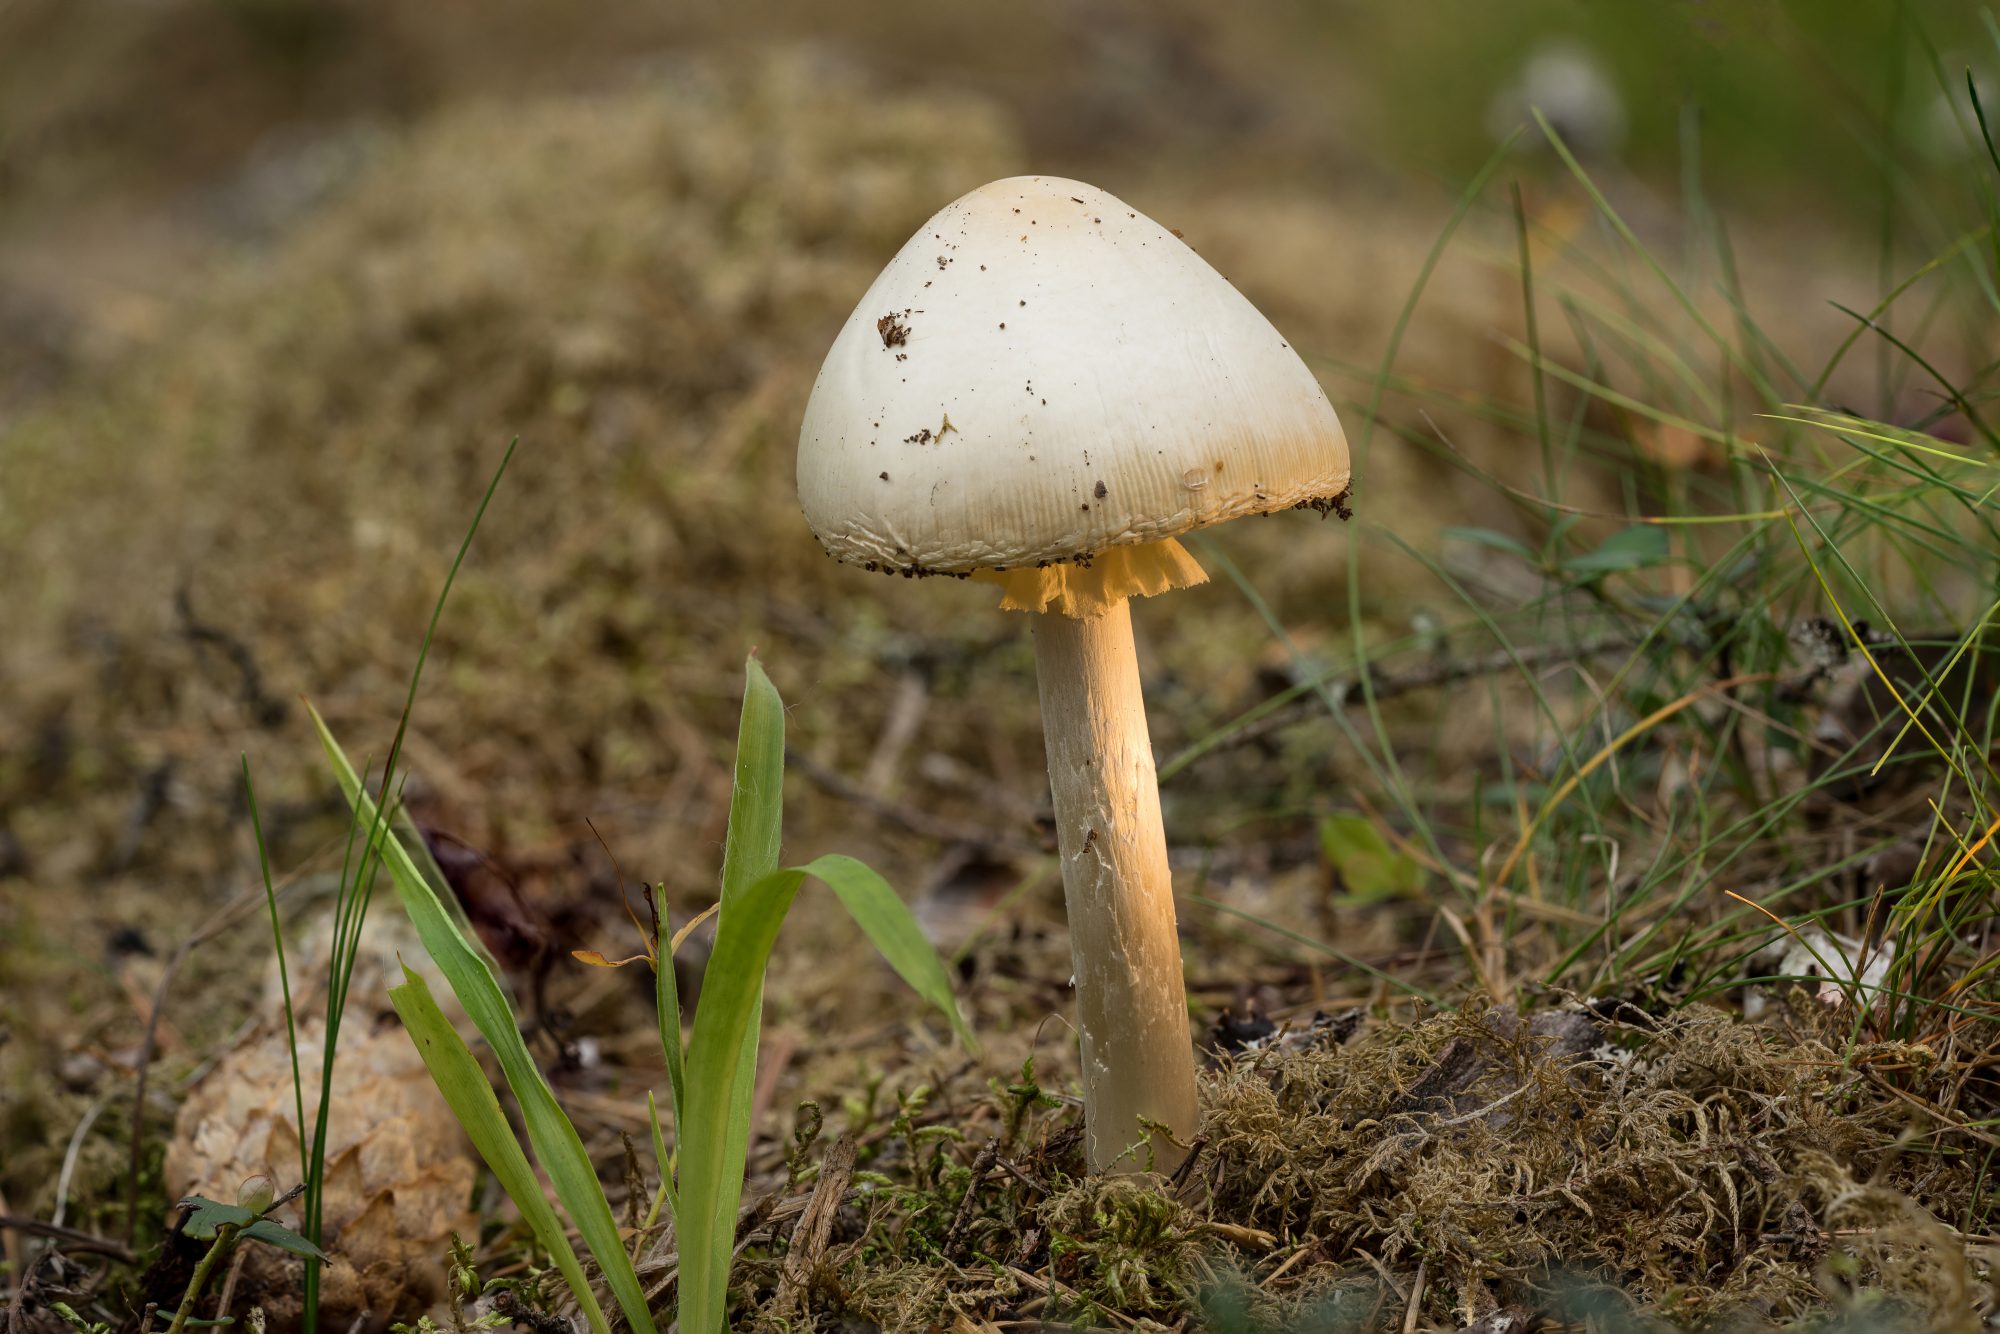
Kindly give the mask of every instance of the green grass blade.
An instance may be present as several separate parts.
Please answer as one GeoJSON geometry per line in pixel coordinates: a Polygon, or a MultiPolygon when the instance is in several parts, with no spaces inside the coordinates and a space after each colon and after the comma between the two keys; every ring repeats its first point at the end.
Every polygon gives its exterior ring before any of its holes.
{"type": "Polygon", "coordinates": [[[737,888],[720,919],[689,1047],[687,1115],[680,1128],[679,1298],[678,1321],[683,1334],[715,1334],[723,1328],[736,1216],[743,1187],[763,974],[780,926],[805,877],[802,871],[787,868],[737,888]]]}
{"type": "MultiPolygon", "coordinates": [[[[666,888],[663,880],[655,889],[656,917],[656,1005],[659,1033],[670,1085],[671,1111],[678,1135],[684,1113],[685,1101],[684,1048],[681,1010],[672,955],[672,932],[666,898],[666,888]]],[[[662,1171],[668,1170],[663,1158],[662,1171]]]]}
{"type": "MultiPolygon", "coordinates": [[[[734,1076],[722,1083],[732,1099],[727,1116],[695,1122],[691,1105],[688,1120],[676,1122],[683,1176],[697,1158],[704,1167],[733,1163],[734,1188],[726,1200],[715,1194],[691,1195],[685,1178],[679,1188],[684,1210],[677,1216],[683,1250],[680,1285],[682,1329],[719,1328],[724,1307],[735,1211],[748,1147],[763,998],[763,960],[769,953],[767,944],[753,973],[738,979],[743,985],[740,1036],[711,1058],[735,1062],[734,1076]],[[721,1265],[719,1271],[687,1263],[689,1234],[697,1235],[705,1258],[721,1265]],[[706,1323],[688,1324],[690,1308],[706,1323]],[[690,1279],[696,1293],[690,1307],[690,1279]]],[[[723,867],[717,941],[721,940],[740,899],[777,871],[782,841],[784,710],[782,699],[754,655],[748,656],[723,867]]],[[[710,1013],[715,964],[712,955],[690,1050],[687,1083],[693,1089],[703,1020],[710,1013]]],[[[775,933],[782,909],[769,927],[775,933]]]]}
{"type": "MultiPolygon", "coordinates": [[[[649,1334],[654,1328],[643,1292],[618,1235],[617,1226],[588,1154],[522,1039],[511,1008],[482,952],[469,941],[399,839],[385,836],[379,851],[399,898],[433,962],[437,964],[464,1009],[495,1052],[520,1107],[535,1154],[634,1329],[649,1334]]],[[[322,718],[308,709],[344,794],[366,823],[377,821],[376,808],[322,718]]]]}
{"type": "Polygon", "coordinates": [[[548,1201],[495,1096],[483,1069],[438,1007],[424,978],[405,966],[405,984],[390,989],[389,997],[439,1090],[484,1161],[530,1227],[539,1246],[554,1259],[590,1325],[597,1334],[609,1334],[609,1325],[563,1227],[548,1201]]]}
{"type": "Polygon", "coordinates": [[[394,826],[411,860],[472,948],[480,954],[494,974],[496,982],[513,1003],[513,993],[498,963],[472,925],[465,909],[430,850],[429,845],[406,809],[399,806],[395,811],[394,826]]]}
{"type": "Polygon", "coordinates": [[[679,1213],[679,1202],[674,1183],[675,1178],[673,1158],[666,1145],[655,1098],[650,1089],[647,1094],[647,1105],[652,1144],[661,1178],[659,1196],[648,1217],[646,1226],[650,1227],[657,1218],[658,1209],[663,1202],[670,1212],[670,1217],[677,1221],[679,1213]]]}
{"type": "Polygon", "coordinates": [[[748,1094],[756,1072],[741,1060],[741,1052],[754,1044],[761,1003],[762,977],[783,919],[808,875],[830,885],[900,974],[954,1019],[954,1028],[964,1034],[940,964],[893,890],[868,868],[848,857],[829,854],[803,867],[775,871],[738,891],[721,916],[690,1043],[687,1073],[688,1102],[680,1156],[680,1328],[688,1334],[712,1334],[723,1326],[736,1217],[741,1202],[748,1135],[748,1094]]]}
{"type": "Polygon", "coordinates": [[[851,857],[827,854],[811,864],[809,872],[829,885],[881,955],[916,993],[941,1011],[964,1047],[976,1056],[979,1046],[958,1008],[946,967],[906,903],[875,871],[851,857]]]}
{"type": "Polygon", "coordinates": [[[1988,159],[1994,166],[1996,174],[2000,174],[2000,149],[1996,149],[1995,142],[1988,121],[1985,109],[1979,96],[1977,81],[1970,67],[1965,70],[1965,81],[1968,97],[1974,112],[1988,159]]]}
{"type": "Polygon", "coordinates": [[[722,898],[725,914],[733,896],[778,869],[781,848],[784,733],[784,708],[782,700],[754,654],[746,660],[746,685],[740,723],[722,878],[722,898]]]}
{"type": "Polygon", "coordinates": [[[270,860],[247,754],[242,755],[242,769],[247,803],[258,850],[260,870],[280,973],[293,1087],[302,1184],[311,1178],[312,1171],[303,1104],[303,1088],[299,1063],[295,1010],[289,982],[289,972],[270,865],[270,860]]]}

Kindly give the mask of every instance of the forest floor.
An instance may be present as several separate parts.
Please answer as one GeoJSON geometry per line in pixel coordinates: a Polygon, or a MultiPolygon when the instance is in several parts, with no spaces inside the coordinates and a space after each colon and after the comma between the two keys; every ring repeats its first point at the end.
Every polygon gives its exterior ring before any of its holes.
{"type": "MultiPolygon", "coordinates": [[[[1103,178],[1242,286],[1320,371],[1357,447],[1356,519],[1238,522],[1197,548],[1212,583],[1135,607],[1197,1028],[1206,1054],[1197,1152],[1174,1179],[1082,1173],[1067,954],[1028,635],[975,584],[869,579],[824,558],[799,514],[791,478],[799,413],[828,340],[881,264],[938,205],[995,176],[1097,158],[990,90],[908,87],[812,43],[630,70],[594,90],[458,88],[404,123],[351,117],[249,154],[137,221],[53,176],[13,215],[0,250],[0,588],[0,1225],[12,1322],[57,1330],[57,1302],[120,1329],[177,1300],[199,1245],[172,1232],[175,1201],[268,1169],[290,1184],[291,1065],[242,773],[253,769],[300,995],[321,989],[345,815],[301,700],[379,761],[439,582],[501,452],[521,442],[448,605],[406,742],[407,804],[523,1005],[522,1024],[622,1212],[653,1193],[644,1098],[664,1087],[647,978],[578,964],[572,950],[629,955],[641,879],[683,920],[715,900],[745,655],[754,651],[788,703],[787,861],[850,852],[899,885],[949,961],[984,1055],[965,1056],[826,899],[802,898],[771,966],[736,1292],[745,1325],[986,1329],[1033,1323],[1210,1329],[1979,1329],[1999,1305],[1988,1171],[2000,1115],[1991,972],[1994,681],[1991,432],[1957,384],[1989,372],[1995,314],[1956,249],[1909,295],[1924,362],[1845,341],[1880,294],[1875,258],[1812,226],[1720,234],[1545,163],[1526,196],[1413,197],[1158,162],[1103,178]],[[831,1190],[832,1226],[802,1236],[798,1220],[831,1190]]],[[[385,997],[418,947],[385,894],[374,907],[337,1066],[327,1316],[341,1327],[442,1311],[454,1232],[487,1293],[565,1318],[561,1295],[430,1085],[385,997]]],[[[297,1263],[247,1259],[224,1300],[286,1328],[298,1315],[297,1263]]],[[[1128,146],[1164,130],[1100,87],[1080,106],[1128,146]]],[[[1250,96],[1218,73],[1203,95],[1224,110],[1250,96]]],[[[681,962],[698,993],[702,934],[681,962]]]]}

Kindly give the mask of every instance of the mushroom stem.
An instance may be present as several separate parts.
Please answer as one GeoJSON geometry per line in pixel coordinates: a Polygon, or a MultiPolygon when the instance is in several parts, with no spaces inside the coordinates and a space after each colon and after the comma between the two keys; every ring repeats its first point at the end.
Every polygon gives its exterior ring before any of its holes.
{"type": "Polygon", "coordinates": [[[1081,1042],[1089,1163],[1094,1172],[1173,1171],[1185,1151],[1157,1133],[1147,1153],[1145,1122],[1163,1126],[1184,1145],[1198,1129],[1192,1046],[1155,765],[1147,727],[1128,604],[1121,600],[1102,614],[1085,620],[1045,612],[1036,616],[1034,629],[1040,696],[1070,929],[1081,1042]]]}

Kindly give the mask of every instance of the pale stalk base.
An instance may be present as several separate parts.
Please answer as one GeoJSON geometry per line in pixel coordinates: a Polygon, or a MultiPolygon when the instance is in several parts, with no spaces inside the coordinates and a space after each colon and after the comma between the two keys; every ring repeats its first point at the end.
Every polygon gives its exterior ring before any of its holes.
{"type": "Polygon", "coordinates": [[[1165,1125],[1182,1144],[1192,1141],[1198,1123],[1191,1038],[1162,819],[1127,603],[1120,602],[1099,616],[1081,620],[1051,613],[1036,616],[1034,632],[1042,711],[1067,904],[1082,1050],[1089,1161],[1093,1171],[1175,1170],[1185,1151],[1156,1135],[1148,1152],[1142,1120],[1165,1125]]]}

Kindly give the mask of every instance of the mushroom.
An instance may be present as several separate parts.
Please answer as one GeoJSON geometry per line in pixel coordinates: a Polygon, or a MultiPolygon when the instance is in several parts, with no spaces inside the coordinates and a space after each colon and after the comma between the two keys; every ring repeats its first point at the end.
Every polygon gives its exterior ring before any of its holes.
{"type": "Polygon", "coordinates": [[[1172,1170],[1198,1128],[1193,1057],[1165,839],[1127,599],[1200,584],[1206,577],[1176,535],[1234,517],[1297,508],[1344,513],[1351,466],[1336,413],[1297,354],[1254,306],[1171,232],[1099,188],[1050,176],[991,182],[942,209],[889,262],[834,340],[805,409],[798,458],[799,497],[813,532],[835,558],[889,574],[974,576],[1003,586],[1002,608],[1033,613],[1036,664],[1073,955],[1090,1164],[1095,1171],[1172,1170]]]}

